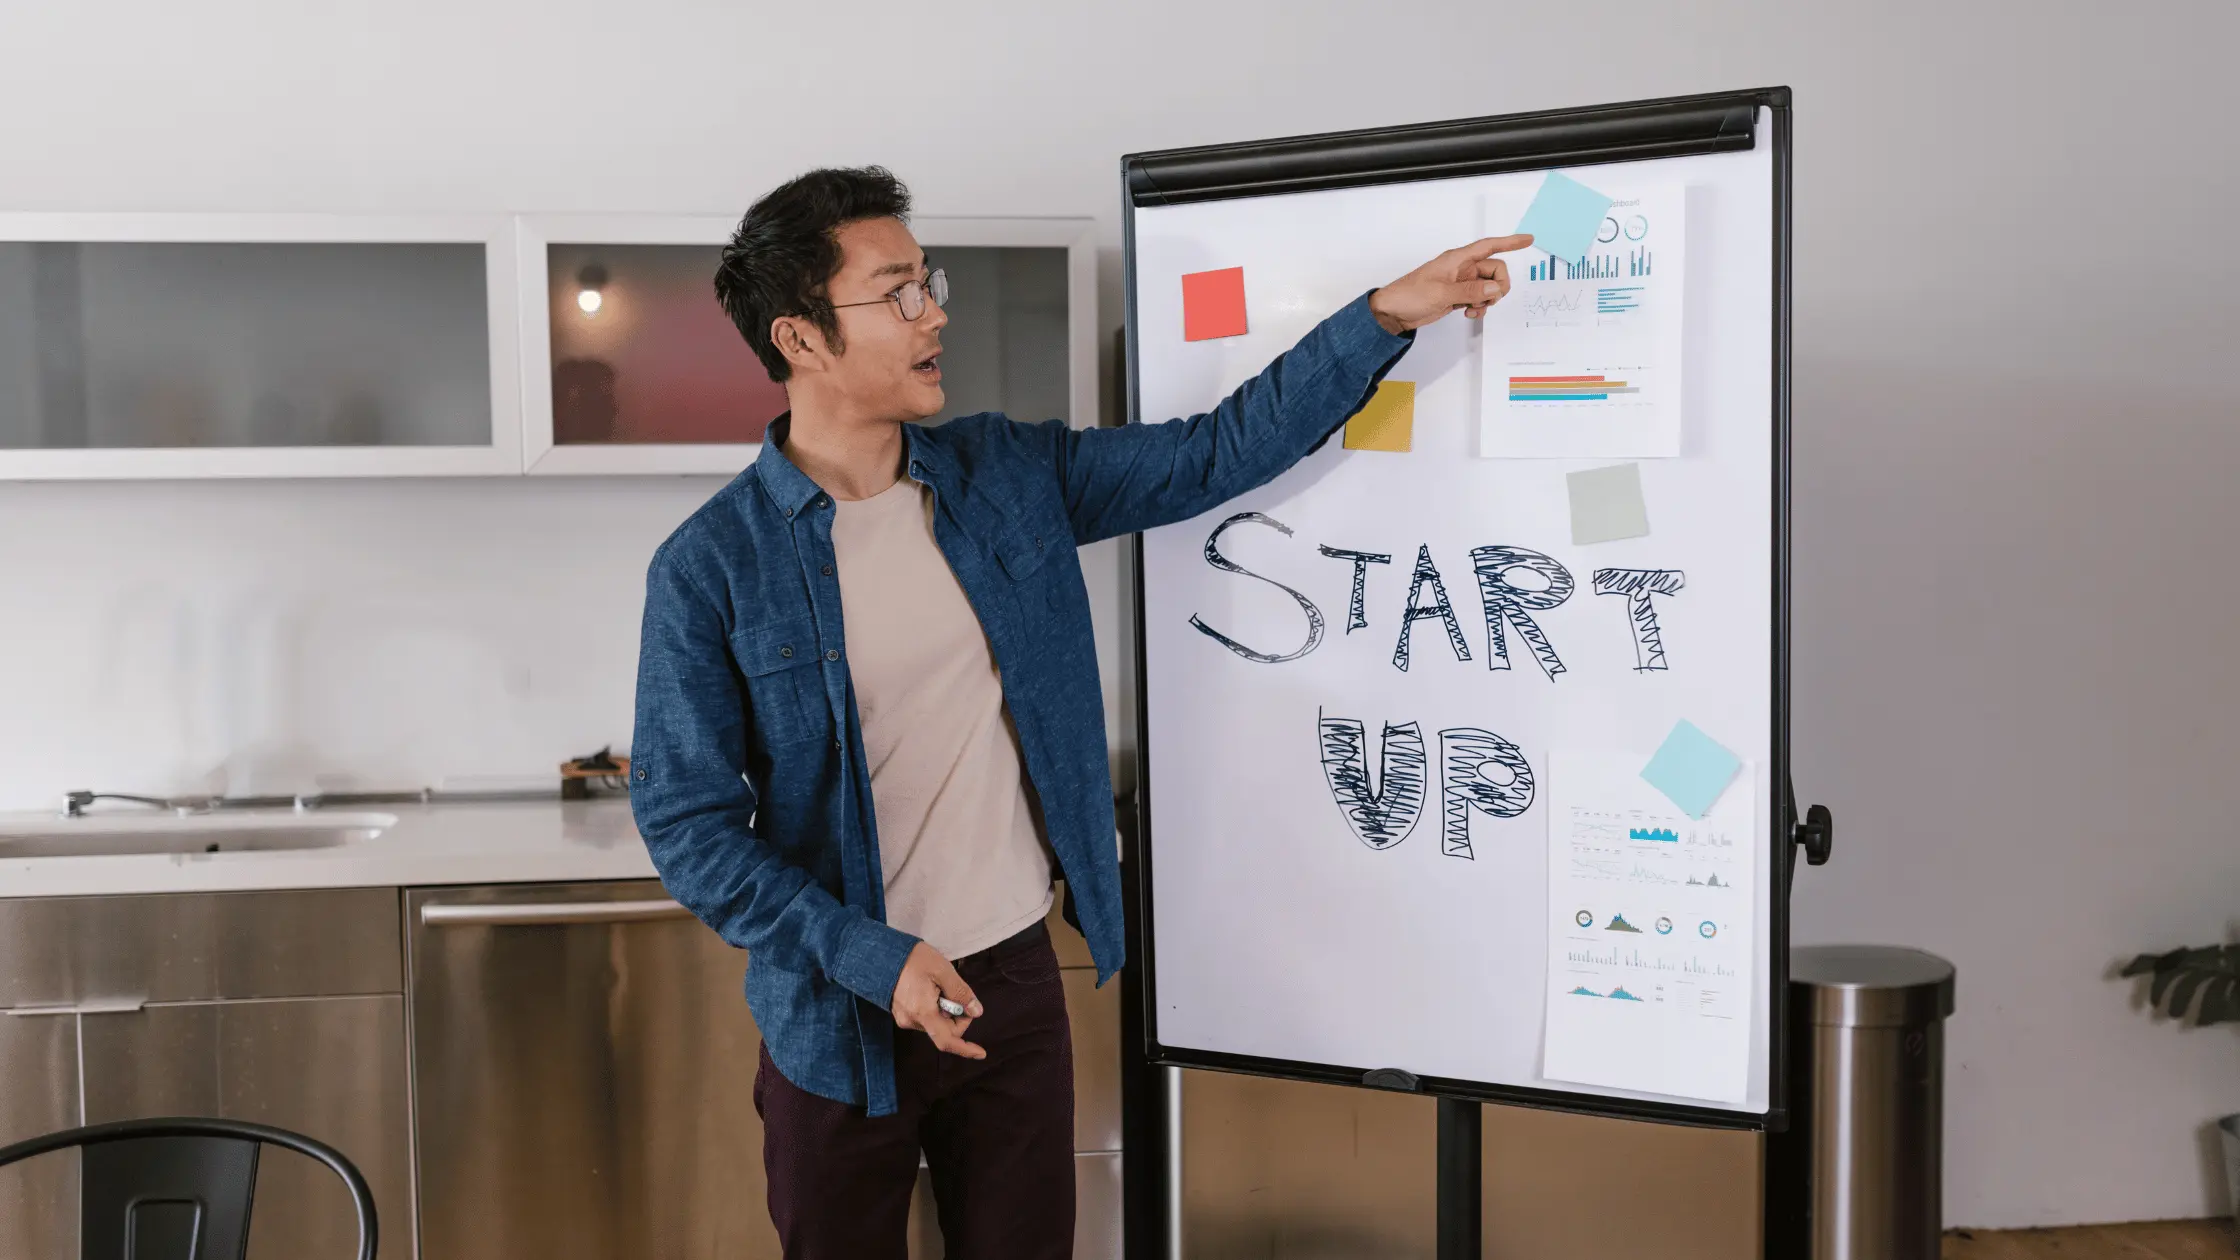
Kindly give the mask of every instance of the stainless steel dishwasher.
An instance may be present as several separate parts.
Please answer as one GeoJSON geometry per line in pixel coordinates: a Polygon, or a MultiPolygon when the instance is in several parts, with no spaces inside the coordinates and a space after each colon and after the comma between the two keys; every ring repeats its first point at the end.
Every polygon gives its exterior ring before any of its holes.
{"type": "Polygon", "coordinates": [[[422,1260],[622,1260],[746,1260],[780,1255],[766,1210],[759,1124],[750,1099],[759,1041],[740,991],[746,958],[684,913],[654,882],[413,889],[405,897],[422,1260]]]}

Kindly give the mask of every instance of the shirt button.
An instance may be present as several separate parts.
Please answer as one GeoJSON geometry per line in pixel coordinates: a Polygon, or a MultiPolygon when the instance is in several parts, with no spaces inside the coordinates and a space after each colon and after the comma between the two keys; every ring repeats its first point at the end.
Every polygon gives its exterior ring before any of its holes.
{"type": "Polygon", "coordinates": [[[832,565],[823,565],[821,571],[824,576],[832,576],[834,571],[832,565]]]}
{"type": "Polygon", "coordinates": [[[844,743],[839,739],[835,739],[833,745],[834,749],[837,751],[844,751],[844,743]]]}
{"type": "Polygon", "coordinates": [[[825,654],[826,661],[837,661],[840,657],[840,653],[836,650],[828,650],[825,654]]]}
{"type": "Polygon", "coordinates": [[[794,649],[789,645],[780,647],[779,654],[782,658],[790,658],[794,653],[794,649]]]}
{"type": "Polygon", "coordinates": [[[816,502],[817,507],[822,508],[830,506],[830,502],[828,498],[820,495],[816,502]]]}

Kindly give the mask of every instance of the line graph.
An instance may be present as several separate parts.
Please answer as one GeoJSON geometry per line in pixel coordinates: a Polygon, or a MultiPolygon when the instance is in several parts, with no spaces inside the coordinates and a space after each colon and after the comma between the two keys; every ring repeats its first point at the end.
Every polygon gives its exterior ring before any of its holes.
{"type": "Polygon", "coordinates": [[[1588,295],[1585,290],[1531,292],[1520,294],[1524,327],[1542,329],[1583,327],[1586,322],[1588,295]]]}
{"type": "Polygon", "coordinates": [[[1535,294],[1524,297],[1524,312],[1528,318],[1540,318],[1577,312],[1582,308],[1585,299],[1582,291],[1559,294],[1535,294]]]}

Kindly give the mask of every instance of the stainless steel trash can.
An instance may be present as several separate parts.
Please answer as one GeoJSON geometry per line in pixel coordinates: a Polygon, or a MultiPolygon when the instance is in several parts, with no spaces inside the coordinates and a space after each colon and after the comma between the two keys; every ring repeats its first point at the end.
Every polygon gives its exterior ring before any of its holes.
{"type": "Polygon", "coordinates": [[[1809,1251],[1810,1260],[1936,1260],[1940,1250],[1944,1021],[1955,1009],[1955,968],[1941,957],[1913,949],[1877,946],[1796,947],[1791,954],[1792,1099],[1804,1145],[1796,1154],[1809,1160],[1809,1251]]]}

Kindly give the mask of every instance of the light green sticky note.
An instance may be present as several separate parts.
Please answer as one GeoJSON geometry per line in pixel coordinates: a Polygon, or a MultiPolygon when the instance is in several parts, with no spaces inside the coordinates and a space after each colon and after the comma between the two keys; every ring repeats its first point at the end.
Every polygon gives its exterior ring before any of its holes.
{"type": "Polygon", "coordinates": [[[1650,532],[1637,463],[1627,463],[1567,474],[1573,544],[1582,545],[1647,536],[1650,532]]]}
{"type": "Polygon", "coordinates": [[[1568,261],[1581,259],[1592,249],[1613,199],[1558,172],[1550,172],[1515,230],[1535,236],[1534,244],[1552,257],[1568,261]]]}
{"type": "Polygon", "coordinates": [[[1703,819],[1741,769],[1741,759],[1692,723],[1684,719],[1677,721],[1670,734],[1640,775],[1693,818],[1703,819]]]}

